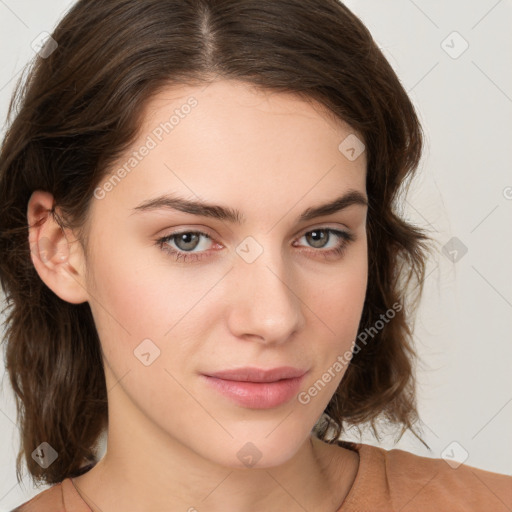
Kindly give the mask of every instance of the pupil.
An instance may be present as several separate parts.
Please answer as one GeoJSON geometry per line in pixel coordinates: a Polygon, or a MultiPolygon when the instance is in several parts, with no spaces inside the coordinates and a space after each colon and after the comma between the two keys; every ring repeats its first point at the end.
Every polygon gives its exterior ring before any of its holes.
{"type": "MultiPolygon", "coordinates": [[[[315,230],[310,233],[310,237],[314,238],[313,239],[314,244],[320,242],[322,242],[322,239],[325,239],[327,235],[328,234],[324,231],[320,230],[315,230]]],[[[323,243],[319,243],[321,244],[314,247],[321,247],[323,243]]]]}
{"type": "Polygon", "coordinates": [[[195,243],[197,242],[198,235],[193,233],[184,233],[180,235],[179,236],[176,242],[179,247],[183,250],[192,249],[195,247],[195,243]],[[184,248],[181,243],[181,242],[184,242],[184,248]],[[191,244],[192,246],[189,245],[191,244]]]}

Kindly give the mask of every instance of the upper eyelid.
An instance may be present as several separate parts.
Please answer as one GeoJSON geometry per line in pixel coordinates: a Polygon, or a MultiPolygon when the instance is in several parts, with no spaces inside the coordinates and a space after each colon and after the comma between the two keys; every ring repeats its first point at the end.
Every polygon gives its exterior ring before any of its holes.
{"type": "MultiPolygon", "coordinates": [[[[302,236],[305,234],[315,230],[333,230],[351,232],[351,229],[345,226],[340,226],[338,225],[334,226],[323,224],[319,224],[309,228],[308,227],[298,232],[303,234],[296,236],[302,236]]],[[[170,232],[169,235],[163,235],[166,236],[170,236],[177,235],[185,233],[198,233],[206,235],[212,238],[216,238],[208,232],[208,228],[199,228],[191,226],[192,227],[180,229],[177,231],[170,232]]]]}
{"type": "MultiPolygon", "coordinates": [[[[294,238],[294,240],[302,237],[311,232],[316,230],[329,231],[336,236],[342,236],[338,234],[337,235],[336,231],[343,233],[344,231],[348,236],[352,235],[351,230],[345,228],[328,226],[316,226],[318,227],[309,228],[303,231],[299,235],[294,238]]],[[[171,239],[178,236],[182,234],[190,233],[197,234],[204,236],[208,238],[213,242],[218,243],[215,237],[209,234],[208,232],[197,229],[189,229],[185,228],[185,229],[170,233],[170,234],[160,237],[160,240],[171,239]]]]}

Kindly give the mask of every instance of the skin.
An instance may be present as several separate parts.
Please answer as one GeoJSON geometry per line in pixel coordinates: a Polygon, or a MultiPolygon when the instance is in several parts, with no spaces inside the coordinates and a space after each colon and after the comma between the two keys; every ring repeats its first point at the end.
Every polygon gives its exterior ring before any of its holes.
{"type": "Polygon", "coordinates": [[[61,229],[47,213],[54,199],[47,192],[35,191],[30,199],[27,212],[29,224],[46,217],[46,221],[30,229],[33,262],[43,281],[62,299],[74,303],[89,302],[101,342],[109,402],[108,449],[96,467],[72,481],[92,510],[106,512],[117,510],[158,511],[337,511],[356,477],[359,461],[357,453],[318,440],[311,431],[344,376],[346,365],[305,405],[294,398],[278,407],[258,409],[240,406],[206,385],[199,373],[245,366],[268,368],[287,365],[309,370],[300,388],[307,391],[344,352],[353,349],[365,297],[367,282],[366,206],[352,205],[339,212],[300,223],[295,220],[304,210],[328,202],[352,189],[366,195],[366,153],[351,162],[337,147],[354,130],[345,123],[328,117],[318,104],[311,104],[290,94],[265,92],[240,82],[218,81],[204,87],[181,86],[164,89],[148,103],[138,140],[111,170],[123,165],[133,150],[140,148],[152,131],[193,95],[199,104],[102,199],[93,198],[86,226],[88,246],[85,252],[73,232],[61,229]],[[167,209],[134,213],[134,207],[165,192],[239,209],[247,220],[241,225],[167,209]],[[208,233],[196,246],[170,241],[168,247],[204,254],[200,261],[177,261],[157,244],[156,239],[185,230],[208,233]],[[322,253],[344,242],[333,234],[321,244],[305,234],[327,227],[351,232],[355,237],[342,254],[325,258],[322,253]],[[146,367],[133,353],[145,338],[160,350],[160,355],[146,367]],[[235,251],[250,236],[264,251],[250,264],[235,251]],[[262,455],[256,464],[248,468],[236,453],[250,441],[262,455]]]}

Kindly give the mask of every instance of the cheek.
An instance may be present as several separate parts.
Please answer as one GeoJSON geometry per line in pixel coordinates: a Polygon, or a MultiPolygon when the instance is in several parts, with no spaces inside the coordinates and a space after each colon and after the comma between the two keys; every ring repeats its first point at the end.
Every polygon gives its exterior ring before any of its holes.
{"type": "Polygon", "coordinates": [[[314,374],[308,384],[316,386],[306,398],[312,400],[314,395],[316,403],[321,402],[324,407],[343,377],[351,361],[353,346],[357,337],[359,325],[365,300],[368,274],[366,253],[362,251],[354,252],[350,260],[340,264],[340,271],[329,281],[324,280],[319,291],[309,294],[308,306],[319,316],[315,319],[311,317],[316,326],[318,337],[317,363],[314,374]]]}
{"type": "Polygon", "coordinates": [[[315,337],[316,348],[314,357],[315,363],[312,374],[304,385],[297,399],[301,407],[310,414],[319,416],[325,408],[342,380],[351,361],[353,348],[357,335],[365,298],[367,281],[366,258],[362,257],[358,264],[340,271],[337,278],[323,285],[320,293],[311,294],[308,303],[311,310],[318,313],[318,318],[311,317],[311,321],[315,326],[315,337]]]}
{"type": "Polygon", "coordinates": [[[126,371],[139,361],[133,357],[143,340],[150,340],[156,347],[155,352],[161,351],[155,362],[162,366],[172,368],[180,365],[187,354],[195,350],[218,307],[218,303],[212,301],[208,292],[222,278],[222,273],[187,269],[166,261],[166,256],[160,256],[155,248],[156,257],[148,258],[148,253],[154,249],[130,247],[125,250],[97,252],[90,276],[91,308],[106,357],[121,371],[126,371]]]}
{"type": "Polygon", "coordinates": [[[124,332],[125,336],[136,337],[149,333],[144,333],[147,325],[153,325],[155,334],[160,331],[153,321],[161,305],[160,289],[153,286],[150,273],[143,265],[137,263],[137,257],[132,252],[130,257],[126,252],[118,254],[110,251],[110,253],[96,253],[94,266],[90,276],[89,288],[92,292],[91,307],[98,321],[98,328],[124,332]]]}
{"type": "Polygon", "coordinates": [[[355,337],[361,316],[366,294],[368,275],[366,251],[364,246],[364,250],[354,251],[347,260],[342,260],[337,271],[331,271],[328,278],[323,278],[320,285],[314,280],[307,280],[309,289],[305,296],[309,297],[307,303],[314,312],[318,312],[319,318],[325,322],[325,332],[331,333],[339,345],[341,338],[351,338],[355,337]]]}
{"type": "MultiPolygon", "coordinates": [[[[90,284],[92,292],[91,308],[105,358],[109,366],[105,366],[108,387],[113,388],[118,381],[127,394],[148,417],[163,424],[175,422],[185,430],[191,417],[197,416],[204,421],[204,417],[178,383],[182,380],[179,374],[193,371],[194,353],[201,338],[201,330],[206,324],[208,302],[197,302],[209,287],[207,282],[199,286],[190,286],[190,279],[177,269],[173,272],[167,267],[146,263],[147,255],[133,251],[126,251],[97,253],[93,271],[90,275],[90,284]],[[172,419],[177,409],[191,411],[188,421],[177,421],[172,419]],[[153,417],[158,410],[158,419],[153,417]],[[188,293],[180,293],[185,288],[188,293]],[[172,407],[169,399],[172,395],[172,407]]],[[[129,404],[123,401],[124,394],[119,394],[120,398],[111,402],[112,414],[116,414],[115,408],[119,407],[119,417],[123,416],[123,407],[129,409],[129,404]]]]}

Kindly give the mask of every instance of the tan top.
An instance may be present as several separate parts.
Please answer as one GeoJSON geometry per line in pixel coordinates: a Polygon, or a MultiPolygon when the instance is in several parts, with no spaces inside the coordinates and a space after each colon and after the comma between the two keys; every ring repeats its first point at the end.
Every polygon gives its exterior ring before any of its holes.
{"type": "MultiPolygon", "coordinates": [[[[512,511],[512,476],[487,471],[463,464],[453,469],[445,460],[420,456],[398,449],[388,450],[370,445],[358,443],[341,442],[343,447],[353,449],[358,452],[360,461],[357,474],[349,493],[341,507],[335,512],[390,512],[394,511],[407,512],[508,512],[512,511]]],[[[93,512],[83,500],[75,487],[70,477],[61,482],[43,491],[11,512],[93,512]]]]}

